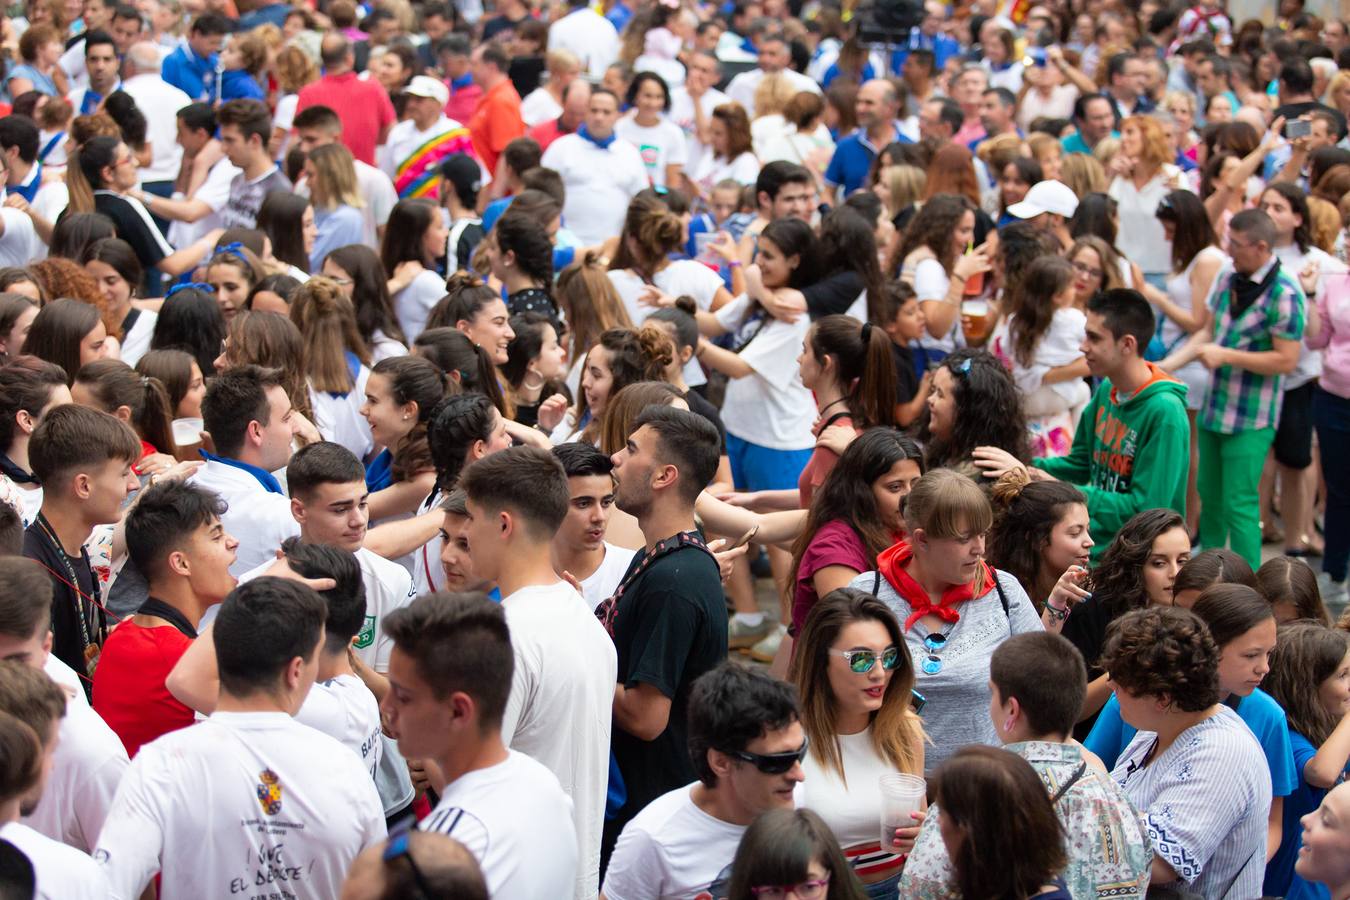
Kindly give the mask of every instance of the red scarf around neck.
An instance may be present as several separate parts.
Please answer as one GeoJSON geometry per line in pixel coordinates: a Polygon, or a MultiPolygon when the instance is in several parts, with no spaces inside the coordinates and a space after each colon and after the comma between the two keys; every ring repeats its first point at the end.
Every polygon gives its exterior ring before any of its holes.
{"type": "Polygon", "coordinates": [[[955,623],[960,619],[959,605],[976,597],[983,596],[995,588],[994,575],[986,564],[981,560],[979,572],[972,583],[950,586],[944,591],[939,603],[933,605],[927,590],[908,574],[905,567],[914,554],[908,540],[901,540],[877,556],[878,570],[882,576],[911,607],[913,611],[904,622],[904,630],[909,631],[917,620],[928,614],[935,614],[945,621],[955,623]]]}

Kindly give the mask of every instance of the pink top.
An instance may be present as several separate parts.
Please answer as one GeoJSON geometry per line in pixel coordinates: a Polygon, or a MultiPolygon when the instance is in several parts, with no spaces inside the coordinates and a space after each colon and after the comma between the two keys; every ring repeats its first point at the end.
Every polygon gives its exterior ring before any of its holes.
{"type": "Polygon", "coordinates": [[[342,123],[342,141],[356,159],[371,165],[375,164],[375,150],[381,140],[382,132],[397,120],[388,92],[377,82],[359,79],[354,72],[325,77],[299,90],[296,114],[312,106],[327,106],[335,111],[342,123]]]}
{"type": "Polygon", "coordinates": [[[1350,399],[1350,290],[1350,273],[1324,273],[1323,288],[1314,301],[1320,321],[1320,333],[1315,337],[1306,337],[1305,342],[1309,348],[1323,350],[1323,365],[1319,383],[1322,389],[1343,398],[1350,399]]]}
{"type": "Polygon", "coordinates": [[[799,634],[811,609],[819,599],[813,585],[813,574],[829,566],[845,566],[859,573],[875,569],[874,563],[869,560],[867,550],[861,537],[848,522],[838,518],[823,525],[815,534],[803,555],[797,574],[792,611],[792,635],[799,634]]]}

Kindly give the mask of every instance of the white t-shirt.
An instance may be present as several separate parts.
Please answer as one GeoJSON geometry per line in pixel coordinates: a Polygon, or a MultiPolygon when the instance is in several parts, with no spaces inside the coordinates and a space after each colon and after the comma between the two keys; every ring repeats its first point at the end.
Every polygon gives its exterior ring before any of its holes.
{"type": "Polygon", "coordinates": [[[20,820],[45,836],[84,852],[92,850],[107,817],[117,789],[129,764],[124,744],[89,704],[81,688],[73,671],[50,654],[44,670],[65,690],[68,698],[66,714],[61,721],[52,767],[42,798],[33,813],[20,820]]]}
{"type": "Polygon", "coordinates": [[[510,631],[515,660],[512,688],[503,719],[501,736],[512,749],[525,753],[549,767],[572,802],[572,814],[578,845],[575,893],[578,898],[595,897],[599,886],[600,847],[609,771],[609,746],[617,668],[615,645],[581,595],[563,580],[550,585],[525,587],[504,598],[502,604],[510,631]]]}
{"type": "Polygon", "coordinates": [[[330,900],[339,894],[345,875],[358,852],[386,837],[383,810],[369,773],[343,744],[279,712],[217,712],[190,728],[172,732],[142,747],[123,780],[94,855],[109,878],[115,898],[136,898],[159,870],[162,899],[237,896],[294,897],[298,900],[330,900]]]}
{"type": "MultiPolygon", "coordinates": [[[[406,561],[410,562],[415,596],[419,596],[439,590],[444,586],[445,577],[440,558],[443,541],[438,533],[407,557],[401,558],[400,562],[406,561]]],[[[414,516],[419,516],[438,506],[445,498],[437,491],[433,491],[419,506],[414,516]]]]}
{"type": "Polygon", "coordinates": [[[625,826],[611,857],[603,888],[606,900],[691,900],[702,897],[723,896],[710,891],[716,883],[725,887],[729,879],[729,869],[746,827],[719,820],[700,809],[692,800],[692,791],[696,785],[688,785],[669,792],[653,801],[625,826]]]}
{"type": "MultiPolygon", "coordinates": [[[[726,92],[730,99],[741,104],[751,119],[755,119],[755,110],[754,95],[760,83],[767,74],[761,69],[757,68],[735,76],[728,85],[726,92]]],[[[808,76],[786,68],[779,72],[789,83],[795,92],[810,92],[820,95],[822,91],[818,83],[808,76]]]]}
{"type": "Polygon", "coordinates": [[[667,187],[667,166],[674,165],[685,166],[689,160],[684,131],[679,126],[663,117],[655,126],[643,126],[638,124],[633,116],[618,119],[614,129],[620,138],[628,141],[638,148],[652,184],[661,187],[667,187]]]}
{"type": "Polygon", "coordinates": [[[6,207],[0,209],[0,223],[3,223],[3,233],[0,237],[0,266],[23,266],[46,256],[46,247],[39,238],[28,215],[20,210],[6,207]]]}
{"type": "Polygon", "coordinates": [[[411,344],[424,329],[432,308],[446,295],[445,279],[433,271],[425,270],[418,274],[408,286],[394,295],[392,299],[400,327],[411,344]]]}
{"type": "Polygon", "coordinates": [[[371,355],[373,364],[392,357],[408,355],[408,348],[402,344],[386,335],[381,329],[377,328],[372,334],[370,345],[371,355]]]}
{"type": "Polygon", "coordinates": [[[528,128],[558,118],[562,115],[563,109],[545,87],[540,86],[523,98],[521,102],[521,118],[528,128]]]}
{"type": "Polygon", "coordinates": [[[361,568],[366,594],[366,614],[364,624],[353,645],[356,654],[365,664],[381,674],[387,671],[393,641],[382,629],[382,622],[388,614],[409,604],[417,597],[410,574],[401,566],[363,547],[355,552],[361,568]]]}
{"type": "Polygon", "coordinates": [[[746,295],[741,295],[714,313],[720,323],[734,333],[741,359],[754,370],[752,374],[728,380],[721,416],[729,434],[760,447],[778,450],[808,450],[816,444],[812,429],[817,413],[813,395],[802,384],[797,359],[811,324],[807,316],[790,323],[771,318],[761,312],[762,318],[745,321],[751,303],[746,295]]]}
{"type": "Polygon", "coordinates": [[[462,843],[478,861],[493,900],[560,900],[575,881],[578,860],[570,802],[552,772],[525,754],[512,750],[503,762],[465,774],[446,786],[434,811],[418,824],[418,830],[443,833],[462,843]]]}
{"type": "Polygon", "coordinates": [[[150,166],[139,169],[138,173],[142,182],[158,182],[173,181],[178,175],[183,155],[182,147],[177,140],[177,112],[194,102],[186,93],[166,81],[157,73],[141,73],[124,80],[121,90],[129,94],[146,118],[147,124],[146,139],[152,150],[152,160],[150,166]]]}
{"type": "MultiPolygon", "coordinates": [[[[685,133],[688,158],[685,171],[691,175],[703,165],[705,157],[711,156],[711,150],[699,140],[695,127],[694,101],[683,86],[671,90],[671,107],[666,116],[685,133]]],[[[730,98],[719,90],[709,88],[700,98],[699,105],[706,122],[716,107],[730,102],[730,98]]]]}
{"type": "Polygon", "coordinates": [[[573,53],[594,82],[600,82],[609,66],[617,60],[620,48],[618,33],[613,24],[604,17],[585,6],[568,13],[549,26],[547,46],[549,50],[564,49],[573,53]]]}
{"type": "Polygon", "coordinates": [[[147,310],[140,310],[132,327],[123,334],[120,352],[120,359],[128,365],[134,367],[139,360],[148,352],[157,320],[157,314],[147,310]]]}
{"type": "MultiPolygon", "coordinates": [[[[694,260],[675,260],[651,277],[652,283],[664,293],[673,297],[690,296],[701,310],[708,311],[719,290],[725,287],[718,273],[694,260]]],[[[656,308],[647,306],[639,300],[647,285],[631,270],[609,270],[607,274],[624,304],[635,327],[640,326],[656,308]]],[[[695,387],[705,384],[707,379],[697,360],[691,357],[682,370],[688,387],[695,387]]]]}
{"type": "MultiPolygon", "coordinates": [[[[227,158],[223,157],[210,168],[204,183],[192,194],[192,199],[202,200],[213,211],[194,223],[175,221],[170,223],[167,239],[175,247],[186,247],[200,239],[213,229],[225,227],[220,213],[229,202],[231,185],[235,177],[241,174],[242,170],[231,164],[227,158]]],[[[174,199],[183,199],[182,192],[175,192],[174,199]]]]}
{"type": "Polygon", "coordinates": [[[637,551],[616,546],[604,541],[605,554],[601,563],[591,575],[580,582],[582,595],[588,606],[593,610],[614,594],[637,551]]]}
{"type": "Polygon", "coordinates": [[[989,348],[1009,369],[1023,399],[1023,410],[1030,416],[1045,415],[1065,411],[1087,401],[1089,392],[1086,382],[1078,378],[1047,385],[1042,381],[1051,369],[1072,363],[1083,355],[1080,348],[1085,338],[1086,316],[1074,306],[1055,310],[1050,323],[1035,345],[1029,365],[1023,365],[1013,346],[1011,328],[1015,315],[1001,319],[990,337],[989,348]]]}
{"type": "Polygon", "coordinates": [[[10,822],[0,827],[0,838],[10,842],[28,858],[34,869],[38,900],[105,900],[109,895],[108,881],[96,863],[87,854],[52,839],[19,822],[10,822]]]}
{"type": "Polygon", "coordinates": [[[752,152],[747,151],[732,159],[707,153],[697,167],[689,172],[689,177],[703,188],[705,192],[710,192],[721,180],[730,179],[742,185],[751,185],[756,183],[761,166],[758,160],[752,152]]]}
{"type": "MultiPolygon", "coordinates": [[[[918,302],[944,302],[950,286],[950,278],[937,259],[930,256],[918,260],[913,266],[912,275],[912,283],[918,302]]],[[[928,350],[939,351],[945,356],[964,344],[960,329],[959,316],[950,331],[941,338],[935,338],[925,329],[922,333],[917,345],[928,350]]],[[[901,280],[907,280],[904,271],[901,280]]]]}
{"type": "Polygon", "coordinates": [[[554,141],[543,154],[541,165],[561,174],[566,190],[564,217],[568,227],[587,245],[598,244],[621,231],[629,203],[636,194],[649,186],[647,169],[637,148],[623,139],[616,139],[605,149],[577,134],[568,134],[554,141]]]}
{"type": "Polygon", "coordinates": [[[332,737],[353,751],[373,778],[382,753],[381,726],[379,705],[373,694],[361,679],[353,674],[343,674],[326,681],[316,681],[295,717],[297,721],[332,737]]]}
{"type": "Polygon", "coordinates": [[[310,385],[308,393],[314,415],[314,424],[324,439],[341,445],[352,452],[358,459],[365,459],[375,447],[368,420],[359,412],[364,405],[366,384],[370,375],[370,369],[362,363],[358,369],[353,389],[344,394],[335,395],[330,392],[316,390],[310,385]]]}
{"type": "Polygon", "coordinates": [[[291,513],[290,500],[285,494],[268,492],[251,472],[214,460],[209,460],[192,475],[188,482],[214,492],[227,503],[227,510],[220,518],[225,530],[239,541],[235,562],[230,567],[230,572],[237,578],[261,564],[272,561],[285,538],[299,535],[300,528],[291,513]]]}
{"type": "Polygon", "coordinates": [[[879,840],[881,800],[878,784],[880,776],[899,771],[884,760],[873,745],[870,725],[865,731],[850,735],[838,735],[843,777],[834,769],[826,769],[811,752],[802,763],[806,779],[796,788],[799,807],[811,810],[821,816],[855,867],[886,864],[897,854],[876,850],[879,840]],[[864,844],[873,847],[869,852],[859,852],[864,844]]]}

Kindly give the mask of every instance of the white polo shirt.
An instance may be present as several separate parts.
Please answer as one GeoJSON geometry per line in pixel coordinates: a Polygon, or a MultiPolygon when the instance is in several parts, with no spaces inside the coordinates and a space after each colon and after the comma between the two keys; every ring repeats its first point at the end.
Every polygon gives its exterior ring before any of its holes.
{"type": "Polygon", "coordinates": [[[541,165],[557,171],[563,179],[566,195],[564,217],[568,227],[587,245],[595,245],[620,233],[630,200],[649,185],[647,171],[637,147],[618,137],[605,149],[577,134],[568,134],[554,141],[543,154],[541,165]]]}
{"type": "Polygon", "coordinates": [[[300,528],[291,513],[289,499],[286,495],[270,492],[248,471],[214,460],[207,460],[188,482],[212,491],[227,503],[227,511],[220,517],[225,530],[239,541],[235,562],[229,569],[236,578],[265,562],[272,561],[285,538],[299,535],[300,528]]]}

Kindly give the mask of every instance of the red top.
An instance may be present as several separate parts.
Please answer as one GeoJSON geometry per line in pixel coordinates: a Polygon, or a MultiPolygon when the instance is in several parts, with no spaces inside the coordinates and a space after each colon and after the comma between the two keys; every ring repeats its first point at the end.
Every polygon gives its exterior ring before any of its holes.
{"type": "Polygon", "coordinates": [[[143,627],[128,619],[115,628],[108,637],[97,665],[93,681],[93,707],[122,741],[129,757],[134,757],[140,746],[164,734],[193,724],[194,713],[170,694],[165,684],[171,670],[192,643],[191,639],[170,625],[143,627]]]}
{"type": "Polygon", "coordinates": [[[521,115],[521,100],[509,78],[504,78],[496,86],[484,93],[468,123],[475,151],[488,172],[495,175],[498,159],[510,141],[525,134],[525,128],[521,115]]]}
{"type": "Polygon", "coordinates": [[[391,101],[385,89],[373,80],[368,81],[357,78],[356,73],[348,72],[343,74],[327,76],[302,88],[298,94],[296,113],[313,106],[326,106],[335,111],[342,123],[342,141],[356,159],[374,166],[376,148],[380,141],[382,132],[395,123],[396,117],[391,101]]]}
{"type": "Polygon", "coordinates": [[[846,520],[838,519],[826,523],[818,529],[803,554],[797,573],[791,615],[792,635],[799,635],[808,614],[819,598],[815,589],[813,579],[816,573],[829,566],[844,566],[861,574],[874,568],[863,539],[846,520]]]}
{"type": "Polygon", "coordinates": [[[464,125],[469,122],[483,94],[482,88],[474,82],[465,86],[457,88],[450,86],[450,97],[444,108],[445,115],[451,119],[464,125]]]}
{"type": "MultiPolygon", "coordinates": [[[[838,461],[839,456],[829,449],[822,447],[815,447],[799,477],[799,506],[804,509],[809,509],[816,489],[821,486],[838,461]]],[[[828,424],[855,428],[855,432],[860,434],[861,430],[855,426],[851,417],[843,414],[828,424]]],[[[817,437],[823,429],[826,420],[822,420],[815,429],[817,437]]]]}
{"type": "Polygon", "coordinates": [[[528,136],[533,139],[540,145],[541,151],[546,150],[551,143],[563,136],[574,132],[562,130],[559,124],[559,119],[554,118],[538,124],[529,129],[528,136]]]}

